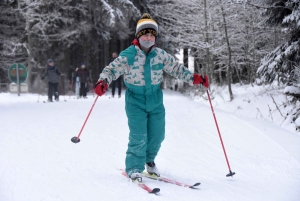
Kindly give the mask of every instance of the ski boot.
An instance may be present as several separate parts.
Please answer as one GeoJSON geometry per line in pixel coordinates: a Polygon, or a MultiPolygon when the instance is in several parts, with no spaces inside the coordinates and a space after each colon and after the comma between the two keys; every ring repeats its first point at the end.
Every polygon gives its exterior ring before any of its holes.
{"type": "Polygon", "coordinates": [[[150,162],[146,163],[146,168],[147,172],[151,175],[157,175],[155,176],[160,177],[160,174],[154,162],[150,162]]]}
{"type": "Polygon", "coordinates": [[[132,173],[130,177],[133,182],[141,183],[142,181],[142,174],[137,172],[138,173],[132,173]]]}

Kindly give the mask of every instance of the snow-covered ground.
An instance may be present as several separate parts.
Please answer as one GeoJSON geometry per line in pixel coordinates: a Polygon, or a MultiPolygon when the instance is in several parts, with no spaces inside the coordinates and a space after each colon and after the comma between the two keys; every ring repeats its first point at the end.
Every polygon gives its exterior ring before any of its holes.
{"type": "Polygon", "coordinates": [[[179,200],[194,200],[267,201],[300,201],[300,136],[275,109],[273,98],[280,104],[285,96],[268,92],[262,94],[262,87],[239,86],[233,85],[235,99],[229,103],[226,88],[212,88],[212,101],[231,168],[237,174],[232,177],[224,176],[229,172],[209,103],[193,94],[188,97],[174,91],[164,90],[164,100],[166,111],[166,138],[156,160],[162,175],[187,183],[201,182],[199,189],[194,190],[152,180],[143,179],[151,187],[161,188],[160,196],[149,194],[127,180],[118,169],[124,167],[128,138],[127,120],[124,109],[124,97],[111,99],[106,95],[99,97],[81,135],[81,142],[77,144],[71,142],[72,136],[77,136],[95,99],[91,94],[85,99],[76,100],[71,96],[60,97],[61,102],[43,103],[46,97],[35,94],[21,94],[20,98],[16,94],[0,93],[0,201],[73,201],[128,200],[132,201],[149,200],[179,200]]]}

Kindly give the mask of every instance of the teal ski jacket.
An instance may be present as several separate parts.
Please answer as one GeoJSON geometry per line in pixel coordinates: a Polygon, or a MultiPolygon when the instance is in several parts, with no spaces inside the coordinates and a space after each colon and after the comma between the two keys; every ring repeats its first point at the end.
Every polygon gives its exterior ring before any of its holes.
{"type": "Polygon", "coordinates": [[[177,61],[176,61],[174,57],[163,50],[157,47],[152,47],[147,56],[144,51],[139,48],[139,46],[132,45],[120,53],[118,57],[107,66],[104,69],[100,75],[100,80],[107,79],[109,83],[118,78],[119,76],[124,75],[124,82],[128,90],[133,94],[139,95],[145,97],[146,105],[145,107],[146,111],[152,111],[157,104],[161,103],[163,98],[161,93],[157,93],[157,90],[161,90],[160,85],[163,80],[163,71],[164,71],[172,76],[181,80],[188,83],[193,87],[193,74],[184,66],[177,61]]]}

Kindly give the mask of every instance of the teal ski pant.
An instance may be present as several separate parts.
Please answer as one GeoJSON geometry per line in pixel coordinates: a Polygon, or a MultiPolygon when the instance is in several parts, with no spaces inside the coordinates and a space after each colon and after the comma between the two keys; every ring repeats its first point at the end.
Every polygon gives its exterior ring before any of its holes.
{"type": "MultiPolygon", "coordinates": [[[[126,104],[126,112],[128,119],[128,123],[130,131],[129,136],[129,140],[125,163],[126,165],[126,172],[130,177],[132,173],[144,171],[145,163],[153,162],[160,148],[165,136],[165,110],[164,106],[162,102],[157,105],[149,112],[144,108],[143,101],[128,100],[131,102],[126,104]]],[[[126,99],[128,96],[126,93],[126,99]]]]}

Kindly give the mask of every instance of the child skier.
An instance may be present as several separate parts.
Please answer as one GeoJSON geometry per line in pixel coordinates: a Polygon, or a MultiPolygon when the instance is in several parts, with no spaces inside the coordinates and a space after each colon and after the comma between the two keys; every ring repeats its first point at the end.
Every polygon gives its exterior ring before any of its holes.
{"type": "Polygon", "coordinates": [[[163,80],[163,71],[171,75],[188,83],[192,86],[197,84],[201,84],[206,87],[210,86],[206,74],[203,78],[200,74],[193,74],[184,66],[175,60],[175,58],[163,50],[155,46],[155,42],[158,34],[158,26],[148,13],[145,13],[137,23],[136,30],[136,37],[131,46],[121,52],[116,59],[104,68],[94,89],[97,95],[102,96],[106,91],[110,83],[122,75],[124,75],[124,81],[127,88],[125,95],[125,109],[128,120],[129,131],[130,129],[128,147],[125,160],[126,172],[131,179],[141,181],[142,176],[141,173],[145,168],[145,164],[148,173],[159,176],[160,174],[154,162],[165,136],[165,110],[163,102],[163,94],[160,85],[163,80]]]}

